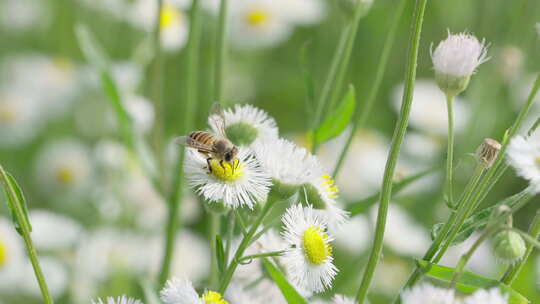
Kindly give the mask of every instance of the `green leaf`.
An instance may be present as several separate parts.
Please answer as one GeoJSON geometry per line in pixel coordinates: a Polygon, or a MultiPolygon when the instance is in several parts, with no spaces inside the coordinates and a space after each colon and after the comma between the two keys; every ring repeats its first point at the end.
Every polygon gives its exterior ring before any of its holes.
{"type": "MultiPolygon", "coordinates": [[[[431,168],[413,175],[393,184],[393,193],[396,194],[398,193],[406,187],[416,181],[434,172],[438,171],[442,167],[434,167],[436,168],[431,168]]],[[[350,203],[347,209],[350,213],[351,216],[353,216],[364,212],[371,206],[377,202],[380,196],[380,192],[377,193],[367,198],[351,204],[350,203]]]]}
{"type": "Polygon", "coordinates": [[[144,303],[149,304],[161,304],[161,302],[159,299],[159,297],[155,291],[156,289],[149,280],[145,279],[143,279],[139,281],[139,283],[142,289],[144,295],[144,299],[145,299],[144,303]]]}
{"type": "Polygon", "coordinates": [[[7,172],[0,166],[0,177],[2,185],[3,186],[7,204],[11,214],[14,226],[17,231],[21,236],[24,234],[23,227],[26,227],[28,233],[31,232],[32,228],[28,217],[28,213],[26,205],[26,201],[22,191],[16,181],[11,174],[7,172]],[[18,216],[17,209],[20,209],[21,217],[18,216]]]}
{"type": "Polygon", "coordinates": [[[356,104],[355,91],[354,86],[350,85],[348,91],[340,104],[312,133],[313,142],[322,143],[339,135],[347,127],[354,115],[356,104]]]}
{"type": "Polygon", "coordinates": [[[28,214],[28,210],[26,200],[21,188],[20,187],[13,176],[8,172],[6,172],[7,181],[13,191],[17,201],[20,204],[22,212],[24,217],[23,219],[29,229],[29,232],[32,232],[32,227],[29,218],[28,214]]]}
{"type": "Polygon", "coordinates": [[[75,33],[81,50],[84,55],[91,64],[100,69],[106,69],[108,61],[109,61],[107,56],[103,49],[92,34],[90,30],[85,25],[81,24],[77,24],[75,27],[75,33]]]}
{"type": "Polygon", "coordinates": [[[271,277],[278,286],[286,300],[288,304],[306,304],[308,303],[295,289],[287,280],[281,271],[274,266],[271,262],[266,259],[262,259],[262,261],[266,270],[271,277]]]}
{"type": "Polygon", "coordinates": [[[224,273],[225,271],[226,264],[225,257],[225,253],[222,240],[220,236],[218,235],[217,235],[215,240],[216,244],[216,255],[218,268],[220,275],[224,273]]]}
{"type": "MultiPolygon", "coordinates": [[[[531,302],[522,295],[507,285],[493,279],[481,276],[469,271],[464,271],[461,275],[456,287],[460,291],[467,294],[472,293],[479,289],[487,289],[496,287],[500,288],[501,292],[509,295],[509,304],[528,304],[531,302]]],[[[416,260],[417,264],[426,271],[426,274],[434,278],[447,282],[451,282],[454,274],[454,268],[434,264],[421,260],[416,260]]]]}

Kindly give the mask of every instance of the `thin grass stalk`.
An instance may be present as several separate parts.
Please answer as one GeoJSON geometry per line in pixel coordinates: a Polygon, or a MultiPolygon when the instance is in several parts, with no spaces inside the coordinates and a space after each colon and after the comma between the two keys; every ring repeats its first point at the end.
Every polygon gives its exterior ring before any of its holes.
{"type": "Polygon", "coordinates": [[[447,107],[448,127],[447,150],[446,175],[445,186],[445,198],[449,206],[454,207],[453,190],[453,164],[454,142],[454,123],[453,102],[454,96],[448,95],[447,93],[447,107]]]}
{"type": "Polygon", "coordinates": [[[399,5],[395,13],[394,17],[384,44],[372,87],[364,107],[357,116],[358,117],[353,123],[351,132],[348,136],[346,143],[342,149],[333,173],[334,178],[337,179],[337,176],[345,160],[357,130],[362,129],[366,123],[371,113],[376,99],[384,78],[393,44],[396,39],[397,31],[399,24],[405,10],[407,0],[401,0],[399,5]]]}
{"type": "MultiPolygon", "coordinates": [[[[180,207],[182,202],[183,186],[183,167],[185,155],[185,149],[181,148],[177,159],[173,174],[170,195],[168,199],[168,203],[169,209],[166,230],[166,237],[164,253],[159,278],[160,285],[163,285],[169,277],[175,245],[176,234],[181,226],[180,219],[180,207]]],[[[188,131],[192,129],[196,108],[198,84],[197,83],[198,78],[197,67],[199,60],[200,28],[200,0],[193,0],[191,11],[189,38],[186,51],[186,80],[187,84],[186,91],[186,106],[184,118],[184,131],[188,131]]]]}
{"type": "MultiPolygon", "coordinates": [[[[522,259],[514,265],[510,265],[507,270],[500,282],[504,283],[510,286],[519,274],[528,260],[535,247],[532,243],[528,243],[526,252],[522,259]]],[[[540,237],[540,210],[538,210],[535,217],[532,222],[529,230],[529,234],[536,240],[540,237]]]]}
{"type": "Polygon", "coordinates": [[[223,98],[222,94],[223,88],[223,75],[225,59],[226,51],[226,38],[225,40],[227,22],[226,22],[228,11],[228,0],[221,0],[220,3],[219,9],[218,26],[216,34],[215,43],[216,47],[215,52],[214,75],[214,89],[213,100],[214,102],[223,103],[223,98]]]}
{"type": "Polygon", "coordinates": [[[164,117],[165,111],[163,100],[163,57],[160,38],[161,32],[161,24],[163,0],[157,0],[157,17],[154,25],[153,38],[154,54],[155,58],[152,67],[152,75],[151,98],[154,104],[156,116],[153,133],[154,147],[157,157],[158,168],[161,173],[161,179],[164,180],[164,161],[163,156],[165,121],[164,117]]]}
{"type": "Polygon", "coordinates": [[[423,21],[427,0],[417,0],[414,12],[414,23],[411,31],[405,86],[399,118],[394,133],[391,147],[385,170],[376,225],[375,236],[373,241],[373,245],[360,287],[357,294],[356,301],[361,304],[365,302],[366,298],[374,273],[382,252],[384,235],[388,210],[392,191],[392,182],[401,146],[407,130],[409,116],[411,108],[415,81],[419,46],[423,21]]]}
{"type": "Polygon", "coordinates": [[[22,237],[30,260],[45,304],[53,304],[53,299],[49,291],[46,280],[40,265],[35,247],[34,246],[31,237],[31,228],[27,220],[22,202],[20,202],[14,190],[7,181],[8,177],[2,166],[0,166],[0,172],[2,184],[6,196],[6,200],[14,202],[10,206],[16,221],[19,225],[18,232],[22,237]]]}

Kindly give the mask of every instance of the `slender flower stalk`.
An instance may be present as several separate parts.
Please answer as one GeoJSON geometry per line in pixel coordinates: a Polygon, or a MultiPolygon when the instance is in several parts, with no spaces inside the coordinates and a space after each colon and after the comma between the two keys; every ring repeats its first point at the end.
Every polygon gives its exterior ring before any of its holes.
{"type": "Polygon", "coordinates": [[[416,3],[414,17],[414,24],[410,36],[410,43],[405,86],[400,115],[396,125],[390,151],[385,170],[379,205],[375,235],[371,252],[356,299],[358,303],[364,303],[379,260],[382,252],[384,235],[386,225],[386,221],[392,189],[392,182],[401,146],[406,133],[411,106],[416,75],[416,70],[420,40],[424,14],[427,2],[427,0],[417,0],[416,3]]]}
{"type": "Polygon", "coordinates": [[[215,39],[216,49],[215,48],[214,83],[214,91],[213,100],[219,103],[223,102],[223,98],[222,94],[223,88],[223,72],[225,63],[226,49],[226,41],[225,37],[226,33],[227,23],[226,21],[228,13],[228,0],[221,0],[219,8],[218,26],[215,39]]]}
{"type": "Polygon", "coordinates": [[[407,1],[402,0],[399,5],[396,11],[386,39],[383,48],[371,90],[364,107],[353,123],[351,132],[348,136],[346,143],[342,149],[333,173],[334,179],[337,179],[337,176],[345,160],[357,130],[362,129],[370,116],[377,96],[382,84],[382,81],[385,75],[391,51],[395,40],[396,40],[397,30],[405,9],[407,1]]]}
{"type": "MultiPolygon", "coordinates": [[[[192,129],[198,90],[197,82],[198,76],[197,69],[199,54],[200,32],[200,0],[194,0],[192,6],[191,13],[189,38],[186,53],[186,73],[187,81],[184,123],[184,130],[188,131],[192,129]]],[[[159,278],[160,285],[163,285],[169,277],[175,243],[175,238],[179,227],[181,227],[179,220],[179,213],[183,191],[183,172],[185,153],[185,149],[180,149],[176,164],[174,169],[172,183],[171,192],[168,201],[169,208],[167,225],[166,230],[166,240],[164,253],[159,278]]]]}
{"type": "Polygon", "coordinates": [[[453,189],[453,163],[454,141],[454,124],[453,105],[453,101],[454,97],[450,95],[447,95],[447,103],[448,125],[447,153],[446,172],[446,182],[445,186],[446,198],[448,205],[454,208],[453,189]]]}
{"type": "MultiPolygon", "coordinates": [[[[152,67],[152,79],[151,94],[155,109],[156,117],[154,129],[154,146],[158,160],[159,171],[164,172],[163,168],[164,168],[163,152],[164,130],[165,126],[163,96],[163,60],[161,44],[161,27],[163,0],[157,0],[157,11],[153,34],[154,60],[152,67]]],[[[164,173],[162,173],[161,180],[163,180],[164,173]]]]}
{"type": "Polygon", "coordinates": [[[211,256],[210,279],[210,284],[211,288],[215,288],[218,283],[219,279],[217,256],[216,242],[216,238],[220,232],[220,221],[221,217],[218,213],[210,211],[208,212],[209,220],[209,234],[210,246],[212,257],[211,256]]]}
{"type": "Polygon", "coordinates": [[[219,291],[219,293],[224,294],[228,287],[230,283],[235,271],[239,264],[239,262],[242,258],[245,251],[251,243],[259,227],[272,208],[278,200],[274,195],[269,195],[267,200],[261,212],[255,220],[245,236],[243,237],[241,242],[230,264],[224,274],[221,280],[219,291]]]}
{"type": "Polygon", "coordinates": [[[18,226],[18,231],[24,241],[27,251],[28,256],[31,262],[42,295],[44,300],[45,304],[53,304],[53,300],[50,293],[38,259],[36,250],[33,244],[32,239],[30,234],[32,229],[29,222],[28,217],[26,214],[26,208],[20,200],[21,198],[8,180],[11,178],[4,170],[2,166],[0,166],[0,175],[1,183],[5,193],[8,204],[18,226]]]}
{"type": "MultiPolygon", "coordinates": [[[[501,281],[502,282],[510,286],[519,274],[527,262],[529,257],[533,251],[535,247],[532,243],[528,243],[526,252],[524,256],[520,261],[513,265],[510,265],[507,270],[501,281]]],[[[540,209],[536,214],[536,215],[532,222],[529,230],[529,234],[536,240],[540,237],[540,209]]]]}

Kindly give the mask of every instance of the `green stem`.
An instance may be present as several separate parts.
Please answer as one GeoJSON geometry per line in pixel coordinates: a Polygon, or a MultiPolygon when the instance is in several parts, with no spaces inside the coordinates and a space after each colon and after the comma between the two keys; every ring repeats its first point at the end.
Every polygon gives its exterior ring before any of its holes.
{"type": "Polygon", "coordinates": [[[163,147],[165,123],[164,115],[165,113],[162,95],[163,95],[163,60],[160,37],[161,33],[161,25],[160,27],[162,11],[163,0],[157,0],[157,18],[154,25],[153,41],[155,58],[152,68],[152,77],[151,96],[154,103],[156,117],[156,121],[153,132],[154,134],[154,147],[157,157],[158,167],[162,173],[161,179],[164,180],[164,170],[163,147]]]}
{"type": "MultiPolygon", "coordinates": [[[[335,53],[330,71],[325,83],[321,97],[318,101],[315,122],[315,126],[319,124],[323,119],[324,115],[323,114],[325,109],[332,109],[336,99],[343,85],[343,80],[348,67],[357,32],[359,22],[365,11],[365,6],[362,1],[358,1],[352,21],[348,28],[343,32],[343,36],[335,53]]],[[[316,153],[317,150],[320,143],[316,141],[314,135],[314,140],[311,152],[316,153]]]]}
{"type": "MultiPolygon", "coordinates": [[[[504,276],[501,281],[501,282],[506,284],[511,285],[523,268],[534,249],[534,245],[530,242],[527,246],[527,250],[524,256],[520,261],[513,265],[509,266],[504,276]]],[[[532,235],[535,242],[540,236],[540,209],[536,214],[536,215],[531,224],[529,231],[529,235],[532,235]]]]}
{"type": "Polygon", "coordinates": [[[454,271],[454,274],[449,287],[452,289],[455,287],[461,276],[466,265],[475,252],[484,241],[502,229],[496,226],[492,226],[485,230],[479,238],[475,241],[471,247],[466,253],[462,255],[454,271]]]}
{"type": "Polygon", "coordinates": [[[276,251],[264,253],[257,254],[245,256],[241,258],[238,262],[240,264],[241,264],[245,261],[248,261],[259,258],[274,257],[280,256],[284,254],[286,252],[283,250],[279,251],[276,251]]]}
{"type": "Polygon", "coordinates": [[[357,130],[363,128],[371,114],[375,101],[382,84],[387,67],[390,55],[397,33],[398,26],[406,7],[407,0],[401,0],[400,4],[393,17],[393,20],[387,35],[382,51],[372,87],[365,105],[357,119],[353,123],[351,132],[348,136],[346,143],[341,151],[339,158],[333,173],[334,178],[336,178],[344,162],[357,130]]]}
{"type": "Polygon", "coordinates": [[[454,141],[454,135],[453,100],[454,97],[447,94],[447,104],[448,126],[448,138],[447,151],[446,174],[446,181],[445,188],[446,198],[449,206],[454,206],[453,192],[453,163],[454,141]]]}
{"type": "MultiPolygon", "coordinates": [[[[180,226],[179,214],[183,189],[183,167],[185,155],[185,149],[180,149],[176,164],[173,173],[170,196],[168,198],[169,209],[166,230],[166,237],[164,255],[162,262],[159,278],[159,284],[163,285],[169,277],[172,260],[175,244],[176,235],[180,226]]],[[[186,132],[192,128],[197,98],[197,80],[198,76],[197,71],[200,36],[200,0],[193,0],[191,12],[191,17],[189,38],[186,53],[186,80],[187,84],[186,95],[186,109],[184,113],[184,129],[186,132]]]]}
{"type": "Polygon", "coordinates": [[[414,23],[409,40],[410,43],[406,79],[400,115],[395,129],[389,155],[386,166],[384,176],[377,219],[375,235],[373,245],[360,287],[356,299],[359,304],[364,303],[377,265],[382,253],[384,235],[388,210],[392,189],[392,182],[401,146],[407,129],[413,94],[415,81],[418,52],[420,41],[423,18],[426,6],[427,0],[417,0],[415,10],[414,23]]]}
{"type": "Polygon", "coordinates": [[[210,223],[209,228],[209,234],[210,244],[212,255],[210,273],[210,284],[211,288],[216,288],[219,280],[219,275],[218,264],[217,260],[216,239],[220,232],[220,215],[213,212],[209,212],[209,219],[210,223]]]}
{"type": "Polygon", "coordinates": [[[10,207],[15,217],[19,227],[18,232],[23,238],[27,253],[32,265],[43,299],[46,304],[53,304],[53,300],[51,296],[43,273],[38,260],[37,254],[30,235],[31,229],[23,204],[18,198],[18,196],[13,188],[8,182],[8,177],[2,166],[0,166],[0,172],[2,183],[8,203],[11,201],[10,207]]]}
{"type": "Polygon", "coordinates": [[[248,247],[251,241],[257,230],[274,205],[278,201],[274,196],[269,196],[267,201],[258,217],[256,219],[247,233],[243,238],[229,266],[222,279],[221,284],[219,289],[219,293],[224,294],[230,282],[239,263],[245,251],[248,247]]]}
{"type": "Polygon", "coordinates": [[[221,0],[219,8],[218,29],[215,39],[216,39],[215,59],[214,74],[214,93],[213,100],[223,104],[223,98],[222,94],[223,88],[223,74],[225,57],[226,49],[225,41],[227,12],[228,8],[228,0],[221,0]]]}

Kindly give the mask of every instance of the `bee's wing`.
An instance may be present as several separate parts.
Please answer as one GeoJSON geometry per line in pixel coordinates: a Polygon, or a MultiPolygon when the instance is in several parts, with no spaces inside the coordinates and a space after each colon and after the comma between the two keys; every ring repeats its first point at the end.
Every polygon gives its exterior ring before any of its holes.
{"type": "Polygon", "coordinates": [[[224,111],[222,107],[219,103],[214,103],[212,106],[210,114],[210,119],[216,127],[219,136],[226,138],[225,125],[225,120],[224,111]]]}
{"type": "Polygon", "coordinates": [[[176,138],[175,138],[174,142],[177,144],[193,148],[206,153],[210,153],[214,152],[212,148],[206,145],[204,145],[194,140],[187,136],[181,136],[176,138]]]}

